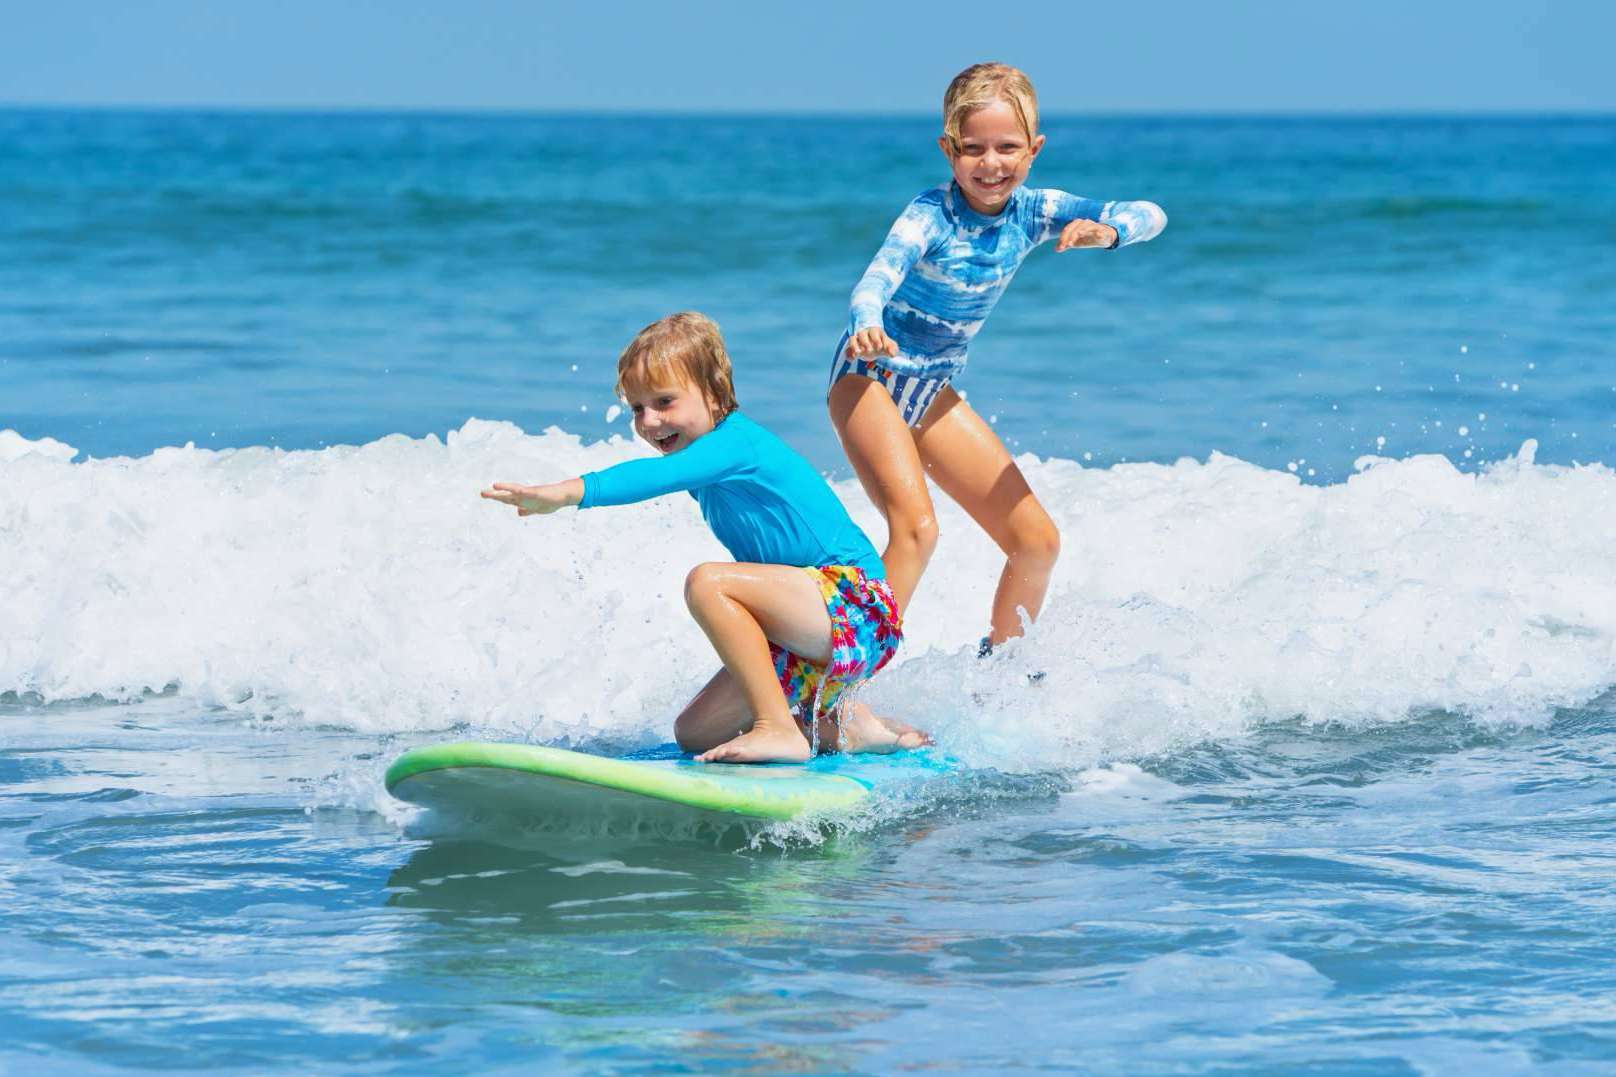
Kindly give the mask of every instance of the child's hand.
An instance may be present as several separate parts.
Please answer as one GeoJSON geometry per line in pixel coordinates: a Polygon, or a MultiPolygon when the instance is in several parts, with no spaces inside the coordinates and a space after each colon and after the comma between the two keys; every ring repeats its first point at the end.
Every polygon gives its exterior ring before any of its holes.
{"type": "Polygon", "coordinates": [[[519,516],[552,513],[564,507],[578,504],[582,496],[582,482],[576,478],[560,483],[532,486],[508,483],[494,483],[492,488],[481,491],[481,497],[517,507],[519,516]]]}
{"type": "Polygon", "coordinates": [[[1058,238],[1056,252],[1077,248],[1094,247],[1109,248],[1118,238],[1117,230],[1111,226],[1082,218],[1071,222],[1063,228],[1058,238]]]}
{"type": "Polygon", "coordinates": [[[900,353],[897,344],[888,337],[881,327],[870,327],[858,331],[852,336],[846,349],[847,358],[862,359],[878,355],[895,357],[900,353]]]}

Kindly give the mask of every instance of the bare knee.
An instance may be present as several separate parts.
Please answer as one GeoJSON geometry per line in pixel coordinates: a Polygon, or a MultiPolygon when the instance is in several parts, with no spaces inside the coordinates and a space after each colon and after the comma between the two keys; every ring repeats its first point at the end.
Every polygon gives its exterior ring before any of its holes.
{"type": "Polygon", "coordinates": [[[693,706],[688,708],[676,718],[674,726],[675,741],[682,752],[693,753],[707,751],[744,732],[747,727],[745,723],[735,724],[734,729],[717,725],[711,716],[701,713],[693,706]]]}
{"type": "Polygon", "coordinates": [[[893,510],[889,517],[889,545],[909,552],[922,563],[928,562],[937,545],[940,532],[935,516],[928,505],[922,511],[907,511],[893,510]]]}
{"type": "Polygon", "coordinates": [[[1030,522],[1016,529],[1012,536],[1012,548],[1006,552],[1014,560],[1027,566],[1052,567],[1059,558],[1061,542],[1058,527],[1045,515],[1042,519],[1030,522]]]}
{"type": "Polygon", "coordinates": [[[687,709],[676,718],[674,726],[675,741],[682,752],[697,752],[709,750],[714,745],[707,742],[711,739],[700,736],[699,723],[695,716],[687,709]]]}
{"type": "Polygon", "coordinates": [[[722,598],[722,566],[716,563],[704,563],[696,566],[688,573],[684,588],[684,596],[688,608],[694,613],[704,608],[709,608],[714,601],[722,598]]]}

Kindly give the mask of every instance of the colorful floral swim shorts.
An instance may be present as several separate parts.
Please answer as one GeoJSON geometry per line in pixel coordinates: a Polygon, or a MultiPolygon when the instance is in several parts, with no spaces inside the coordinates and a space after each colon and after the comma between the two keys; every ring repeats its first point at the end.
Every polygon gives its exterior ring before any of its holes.
{"type": "Polygon", "coordinates": [[[828,665],[821,666],[772,643],[770,647],[780,685],[793,712],[804,719],[816,711],[821,716],[837,714],[845,692],[870,677],[892,659],[902,639],[901,620],[892,590],[884,580],[871,580],[859,568],[837,565],[805,568],[817,581],[831,619],[831,653],[828,665]]]}

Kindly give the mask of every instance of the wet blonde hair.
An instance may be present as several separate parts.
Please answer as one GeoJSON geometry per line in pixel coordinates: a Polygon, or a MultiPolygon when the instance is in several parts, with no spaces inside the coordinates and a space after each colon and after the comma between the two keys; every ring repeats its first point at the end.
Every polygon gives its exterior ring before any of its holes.
{"type": "Polygon", "coordinates": [[[626,399],[630,391],[651,389],[678,383],[693,385],[701,391],[715,411],[714,422],[720,421],[738,408],[734,390],[732,366],[717,324],[701,313],[687,311],[666,316],[644,327],[623,350],[618,360],[617,395],[626,399]]]}
{"type": "Polygon", "coordinates": [[[1037,136],[1038,110],[1036,94],[1027,76],[1017,68],[1001,63],[978,63],[967,68],[954,77],[945,92],[943,101],[944,137],[957,153],[960,145],[960,131],[965,120],[973,113],[998,101],[1004,101],[1011,106],[1030,143],[1037,136]]]}

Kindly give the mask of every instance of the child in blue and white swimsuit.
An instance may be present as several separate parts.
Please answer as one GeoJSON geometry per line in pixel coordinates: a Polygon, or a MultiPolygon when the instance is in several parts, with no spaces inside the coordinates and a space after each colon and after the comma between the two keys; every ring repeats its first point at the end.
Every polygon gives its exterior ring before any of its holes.
{"type": "Polygon", "coordinates": [[[1110,249],[1150,240],[1165,228],[1166,215],[1151,201],[1101,202],[1050,189],[1026,189],[1022,185],[1045,140],[1037,131],[1037,98],[1025,74],[1004,64],[978,64],[957,75],[945,93],[942,150],[952,166],[952,182],[919,195],[901,214],[853,292],[850,324],[837,347],[827,395],[832,420],[864,488],[886,517],[890,533],[883,560],[900,608],[906,610],[938,537],[925,476],[956,500],[1008,555],[994,599],[986,648],[1021,633],[1021,617],[1037,618],[1059,549],[1059,534],[1001,441],[949,384],[966,365],[969,344],[1031,249],[1054,238],[1060,251],[1088,246],[1110,249]]]}

